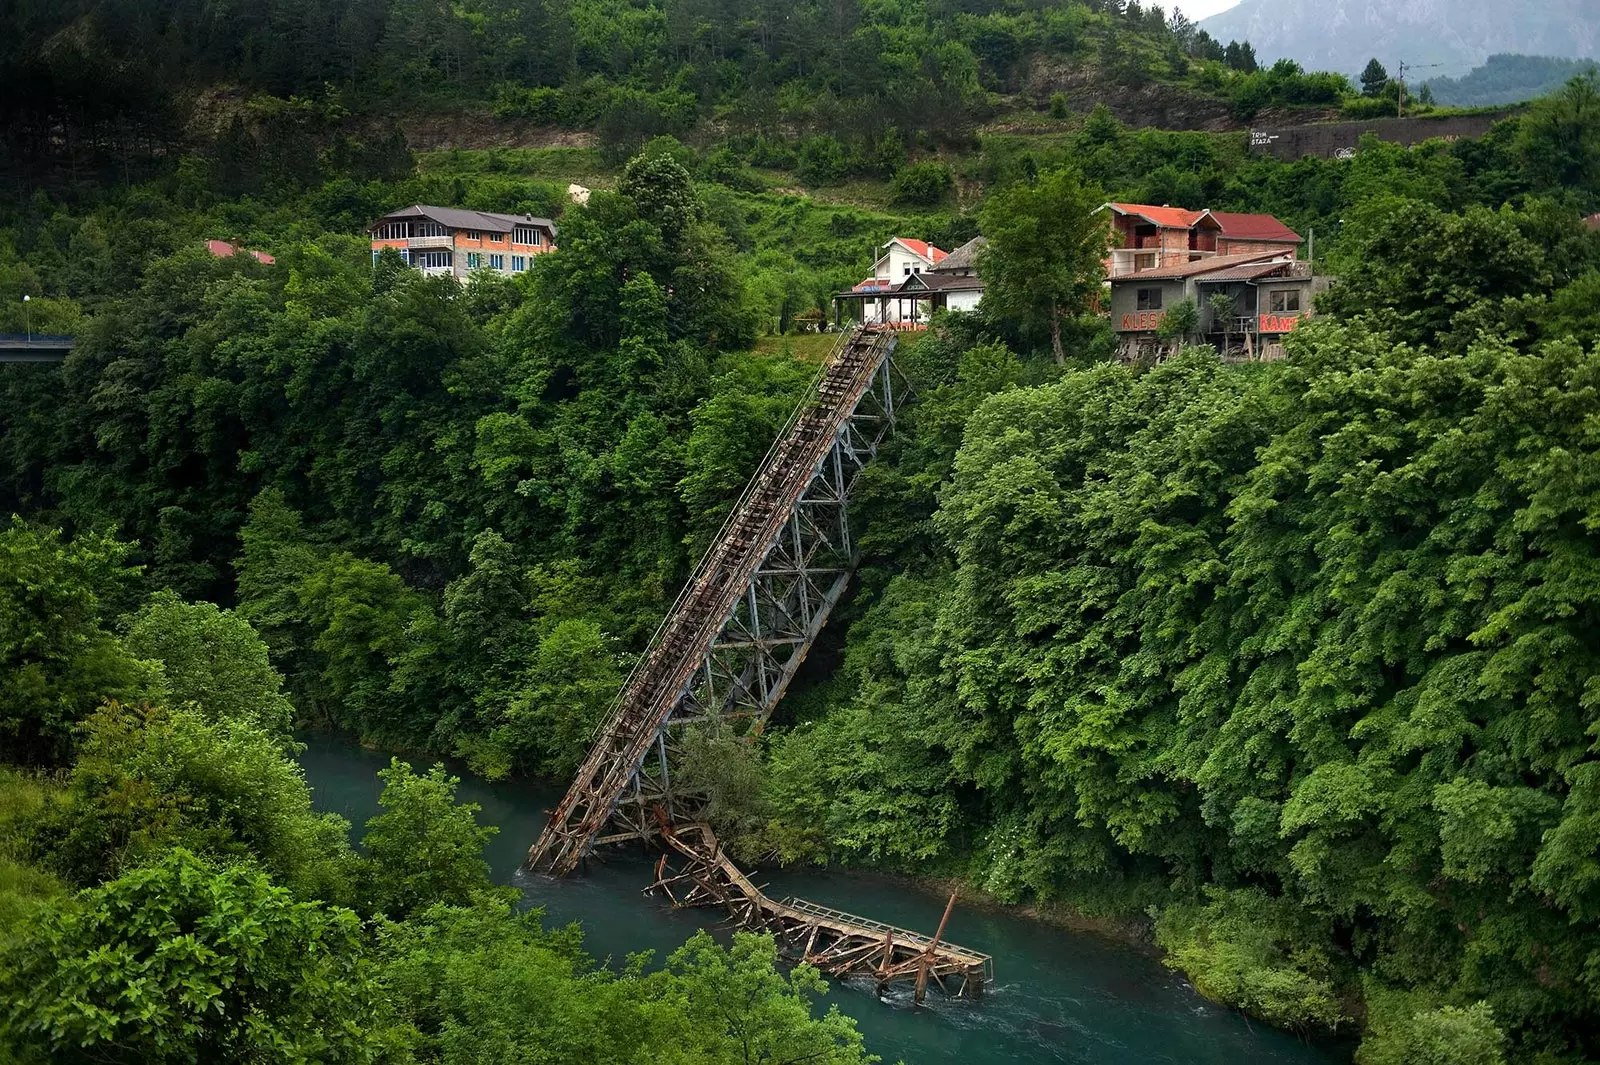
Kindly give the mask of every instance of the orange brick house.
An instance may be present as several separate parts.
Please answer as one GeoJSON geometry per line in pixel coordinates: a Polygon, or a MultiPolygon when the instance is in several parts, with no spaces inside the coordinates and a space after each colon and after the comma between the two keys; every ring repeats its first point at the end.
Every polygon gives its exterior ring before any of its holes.
{"type": "Polygon", "coordinates": [[[1108,279],[1149,270],[1167,269],[1210,257],[1272,252],[1295,260],[1302,238],[1272,215],[1234,213],[1112,202],[1099,209],[1111,215],[1111,247],[1104,262],[1108,279]]]}
{"type": "Polygon", "coordinates": [[[429,275],[451,276],[463,282],[474,270],[490,270],[507,276],[528,270],[535,256],[555,250],[556,225],[552,220],[535,216],[494,213],[421,205],[414,205],[383,216],[368,227],[375,263],[384,248],[395,248],[408,263],[429,275]]]}

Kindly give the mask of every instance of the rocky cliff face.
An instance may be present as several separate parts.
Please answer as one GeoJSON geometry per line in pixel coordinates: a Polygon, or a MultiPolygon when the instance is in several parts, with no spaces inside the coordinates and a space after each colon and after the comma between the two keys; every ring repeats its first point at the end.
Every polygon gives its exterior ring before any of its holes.
{"type": "Polygon", "coordinates": [[[1264,62],[1288,56],[1310,69],[1329,69],[1357,75],[1371,57],[1377,56],[1393,74],[1401,60],[1416,67],[1417,78],[1464,73],[1498,52],[1600,59],[1600,0],[1244,0],[1238,6],[1199,23],[1218,40],[1249,39],[1264,62]]]}

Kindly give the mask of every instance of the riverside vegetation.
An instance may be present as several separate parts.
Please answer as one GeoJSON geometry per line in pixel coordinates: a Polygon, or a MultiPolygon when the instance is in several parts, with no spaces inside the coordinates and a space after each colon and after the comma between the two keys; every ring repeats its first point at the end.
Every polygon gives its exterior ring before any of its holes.
{"type": "MultiPolygon", "coordinates": [[[[237,129],[102,178],[62,171],[0,215],[0,328],[13,329],[26,291],[35,328],[77,332],[80,348],[62,367],[9,367],[0,391],[0,603],[0,1032],[16,1060],[503,1060],[531,1046],[553,1061],[859,1061],[867,1054],[847,1020],[814,1012],[815,973],[777,969],[769,941],[696,939],[669,959],[600,972],[583,958],[577,930],[545,930],[486,882],[481,829],[445,775],[395,767],[359,854],[338,819],[315,813],[292,757],[291,722],[346,730],[378,746],[459,755],[481,774],[563,778],[639,649],[813,372],[783,344],[753,346],[865,272],[868,245],[902,228],[952,241],[993,220],[999,314],[948,320],[901,351],[919,398],[864,486],[863,571],[811,669],[758,746],[699,736],[689,761],[742,854],[959,876],[997,896],[1149,918],[1168,959],[1209,996],[1306,1034],[1360,1028],[1359,1062],[1581,1062],[1600,1053],[1600,775],[1594,714],[1600,243],[1577,219],[1600,207],[1600,117],[1593,80],[1579,80],[1479,139],[1286,165],[1247,157],[1235,137],[1128,130],[1102,111],[1049,139],[991,137],[913,165],[953,166],[976,191],[924,205],[845,206],[768,191],[748,140],[653,139],[624,168],[579,152],[615,184],[560,215],[560,249],[520,279],[425,280],[354,235],[383,210],[419,200],[555,213],[561,150],[412,156],[330,96],[256,101],[237,129]],[[1269,210],[1317,231],[1339,284],[1279,364],[1229,368],[1200,348],[1152,368],[1110,365],[1107,326],[1075,305],[1098,282],[1077,248],[1033,246],[1018,220],[1110,196],[1269,210]],[[223,231],[272,250],[278,263],[211,258],[199,241],[223,231]]],[[[266,69],[198,51],[246,81],[266,69]]],[[[803,182],[806,135],[784,141],[803,182]]],[[[1126,17],[1067,6],[1086,26],[1126,17]]]]}

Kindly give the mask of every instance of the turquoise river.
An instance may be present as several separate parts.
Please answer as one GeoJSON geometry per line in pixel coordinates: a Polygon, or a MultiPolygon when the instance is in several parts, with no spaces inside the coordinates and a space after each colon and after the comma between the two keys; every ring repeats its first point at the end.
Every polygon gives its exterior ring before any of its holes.
{"type": "MultiPolygon", "coordinates": [[[[1348,1049],[1306,1043],[1209,1003],[1147,951],[1006,912],[958,906],[947,934],[951,941],[988,952],[995,957],[996,982],[980,1002],[931,998],[924,1007],[914,1007],[906,996],[880,1001],[866,988],[835,986],[828,997],[858,1022],[870,1049],[890,1065],[1026,1065],[1064,1062],[1091,1065],[1332,1065],[1349,1061],[1348,1049]]],[[[496,878],[519,885],[532,904],[545,908],[547,925],[581,922],[590,954],[604,961],[651,948],[663,956],[700,927],[720,925],[718,911],[678,911],[640,893],[652,874],[648,858],[624,856],[592,865],[587,874],[561,881],[525,876],[518,867],[557,795],[518,783],[492,784],[464,775],[459,798],[482,805],[481,820],[500,828],[487,853],[496,878]]],[[[775,896],[793,895],[903,926],[930,930],[938,923],[944,899],[877,878],[831,872],[763,870],[759,878],[775,896]]],[[[319,808],[340,813],[358,828],[375,813],[381,785],[375,774],[389,759],[337,737],[315,735],[301,759],[319,808]]]]}

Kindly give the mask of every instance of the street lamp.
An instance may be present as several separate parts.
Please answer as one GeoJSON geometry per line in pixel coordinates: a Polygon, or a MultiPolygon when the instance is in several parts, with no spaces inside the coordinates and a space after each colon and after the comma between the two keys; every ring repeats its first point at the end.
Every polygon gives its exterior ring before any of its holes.
{"type": "Polygon", "coordinates": [[[31,309],[29,305],[31,301],[31,296],[27,294],[23,294],[22,299],[24,304],[26,329],[28,342],[31,343],[31,309]]]}

